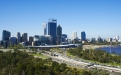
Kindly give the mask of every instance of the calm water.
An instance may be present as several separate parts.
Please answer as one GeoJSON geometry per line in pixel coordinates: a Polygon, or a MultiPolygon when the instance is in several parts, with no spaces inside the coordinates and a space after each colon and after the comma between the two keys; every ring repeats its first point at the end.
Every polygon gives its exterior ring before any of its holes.
{"type": "MultiPolygon", "coordinates": [[[[116,47],[111,47],[111,53],[121,54],[121,46],[114,46],[116,47]]],[[[105,50],[105,51],[110,53],[110,47],[104,47],[102,48],[101,49],[101,50],[105,50]]]]}

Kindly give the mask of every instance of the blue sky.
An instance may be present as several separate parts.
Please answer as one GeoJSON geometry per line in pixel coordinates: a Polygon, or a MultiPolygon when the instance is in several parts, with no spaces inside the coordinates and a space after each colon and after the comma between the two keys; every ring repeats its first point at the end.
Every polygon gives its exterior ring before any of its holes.
{"type": "Polygon", "coordinates": [[[13,36],[16,36],[16,32],[19,32],[24,33],[24,32],[28,33],[29,36],[38,35],[42,35],[42,26],[43,22],[48,22],[48,19],[51,18],[55,18],[57,19],[57,23],[61,25],[63,29],[63,33],[66,34],[68,34],[68,37],[70,37],[73,31],[77,31],[77,32],[79,39],[81,35],[81,31],[85,31],[88,39],[89,38],[100,36],[104,38],[109,37],[114,37],[117,35],[121,36],[121,0],[0,0],[0,39],[2,36],[2,30],[6,30],[10,31],[13,36]]]}

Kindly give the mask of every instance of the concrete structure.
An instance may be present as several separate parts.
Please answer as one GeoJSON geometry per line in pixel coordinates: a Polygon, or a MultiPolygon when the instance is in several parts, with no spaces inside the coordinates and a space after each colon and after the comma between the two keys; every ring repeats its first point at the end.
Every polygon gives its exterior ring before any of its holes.
{"type": "Polygon", "coordinates": [[[57,31],[57,20],[55,19],[49,19],[48,26],[48,35],[51,35],[53,38],[53,44],[56,44],[57,31]]]}
{"type": "Polygon", "coordinates": [[[31,36],[29,36],[29,45],[32,45],[32,43],[34,40],[35,39],[31,36]]]}
{"type": "Polygon", "coordinates": [[[81,40],[84,41],[86,40],[86,34],[83,30],[81,33],[81,40]]]}
{"type": "Polygon", "coordinates": [[[102,42],[102,40],[100,36],[99,35],[96,39],[97,42],[102,42]]]}
{"type": "Polygon", "coordinates": [[[119,36],[117,36],[114,38],[118,41],[119,40],[119,36]]]}
{"type": "Polygon", "coordinates": [[[72,34],[73,36],[73,40],[76,39],[77,39],[77,32],[75,30],[72,34]]]}
{"type": "Polygon", "coordinates": [[[47,35],[47,23],[45,21],[43,24],[43,35],[47,35]]]}
{"type": "Polygon", "coordinates": [[[59,25],[58,24],[57,31],[57,44],[60,44],[62,41],[62,27],[59,25]]]}
{"type": "Polygon", "coordinates": [[[91,38],[90,41],[91,42],[95,42],[97,40],[95,38],[91,38]]]}
{"type": "Polygon", "coordinates": [[[112,42],[112,38],[107,38],[106,41],[108,42],[112,42]]]}
{"type": "Polygon", "coordinates": [[[17,32],[17,37],[16,35],[17,39],[17,44],[19,44],[21,40],[21,36],[20,32],[17,32]]]}
{"type": "Polygon", "coordinates": [[[27,33],[23,33],[22,36],[22,42],[24,42],[29,41],[27,39],[28,37],[27,33]]]}
{"type": "Polygon", "coordinates": [[[30,48],[36,48],[38,49],[41,48],[39,49],[44,48],[74,48],[79,46],[83,46],[80,44],[68,44],[64,45],[49,45],[41,46],[43,45],[37,46],[24,46],[30,48]]]}
{"type": "Polygon", "coordinates": [[[9,41],[9,36],[10,38],[11,34],[9,31],[5,30],[3,30],[2,35],[2,41],[9,41]]]}

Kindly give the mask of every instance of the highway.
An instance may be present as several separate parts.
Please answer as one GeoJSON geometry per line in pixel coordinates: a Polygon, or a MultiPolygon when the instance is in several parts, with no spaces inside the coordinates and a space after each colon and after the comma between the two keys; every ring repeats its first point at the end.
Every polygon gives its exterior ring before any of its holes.
{"type": "Polygon", "coordinates": [[[97,64],[92,65],[90,63],[87,63],[80,60],[79,61],[66,57],[61,54],[58,53],[58,56],[52,56],[48,54],[43,53],[45,54],[43,55],[47,55],[47,56],[52,58],[54,60],[60,63],[62,62],[63,63],[67,63],[65,64],[69,65],[80,68],[85,68],[85,66],[87,70],[87,68],[90,69],[98,67],[96,68],[106,70],[110,72],[114,72],[121,73],[121,68],[110,67],[101,65],[95,65],[97,64]],[[89,66],[87,65],[91,65],[91,66],[89,66]]]}

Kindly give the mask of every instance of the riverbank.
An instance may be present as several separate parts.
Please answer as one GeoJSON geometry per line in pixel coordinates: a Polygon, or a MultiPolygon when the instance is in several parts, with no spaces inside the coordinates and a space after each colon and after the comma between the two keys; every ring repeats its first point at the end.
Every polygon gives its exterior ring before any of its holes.
{"type": "Polygon", "coordinates": [[[109,47],[111,45],[83,45],[83,49],[85,50],[86,49],[93,49],[105,47],[109,47]]]}

